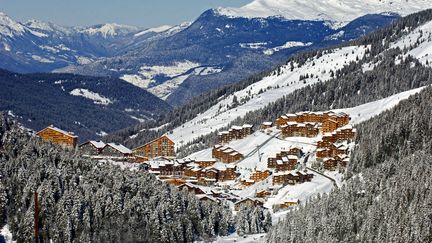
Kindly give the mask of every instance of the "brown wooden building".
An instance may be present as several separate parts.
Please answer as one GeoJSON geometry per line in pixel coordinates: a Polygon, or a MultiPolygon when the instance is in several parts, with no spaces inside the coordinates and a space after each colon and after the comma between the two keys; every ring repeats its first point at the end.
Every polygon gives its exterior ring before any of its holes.
{"type": "Polygon", "coordinates": [[[102,151],[106,145],[104,142],[100,141],[88,141],[84,143],[80,145],[79,144],[79,149],[82,153],[86,155],[95,156],[101,154],[102,151]]]}
{"type": "Polygon", "coordinates": [[[254,182],[259,182],[264,180],[268,178],[271,174],[272,173],[268,170],[256,170],[250,177],[250,179],[256,181],[254,182]]]}
{"type": "Polygon", "coordinates": [[[43,140],[53,142],[51,143],[56,144],[67,147],[74,148],[77,146],[78,140],[78,136],[76,136],[71,132],[67,132],[51,125],[50,126],[38,132],[37,131],[37,135],[43,139],[43,140]]]}
{"type": "Polygon", "coordinates": [[[261,199],[257,198],[254,199],[250,198],[245,198],[235,203],[235,210],[238,211],[243,207],[263,207],[264,203],[265,202],[261,199]]]}
{"type": "Polygon", "coordinates": [[[167,135],[158,138],[146,144],[141,146],[134,149],[133,148],[133,153],[137,155],[138,156],[142,156],[151,159],[158,157],[162,157],[173,158],[176,156],[175,151],[175,145],[174,141],[170,139],[167,135]]]}

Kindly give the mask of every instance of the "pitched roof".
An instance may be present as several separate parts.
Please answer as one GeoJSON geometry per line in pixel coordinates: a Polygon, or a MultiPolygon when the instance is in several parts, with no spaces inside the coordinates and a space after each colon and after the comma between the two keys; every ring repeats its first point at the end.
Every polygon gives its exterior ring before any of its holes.
{"type": "Polygon", "coordinates": [[[89,144],[89,143],[95,147],[95,148],[100,149],[104,148],[107,145],[102,141],[98,141],[90,140],[78,146],[80,147],[84,145],[89,144]]]}
{"type": "Polygon", "coordinates": [[[132,151],[124,146],[120,144],[110,143],[106,144],[111,147],[124,154],[132,154],[132,151]]]}
{"type": "Polygon", "coordinates": [[[52,125],[49,126],[36,133],[37,134],[39,134],[44,131],[48,129],[53,130],[57,132],[61,133],[67,136],[74,138],[78,138],[79,137],[70,132],[65,131],[52,125]]]}
{"type": "Polygon", "coordinates": [[[146,143],[143,145],[137,147],[132,150],[134,150],[139,149],[158,140],[165,137],[172,142],[175,143],[173,139],[168,136],[168,134],[166,134],[162,135],[162,136],[152,140],[151,141],[146,143]]]}

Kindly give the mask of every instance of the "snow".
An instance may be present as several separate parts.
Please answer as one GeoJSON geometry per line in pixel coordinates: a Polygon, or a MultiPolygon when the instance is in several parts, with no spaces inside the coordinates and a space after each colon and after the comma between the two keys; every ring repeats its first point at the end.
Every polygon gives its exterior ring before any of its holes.
{"type": "Polygon", "coordinates": [[[200,64],[196,63],[186,60],[187,61],[173,63],[173,65],[167,65],[161,66],[157,65],[153,66],[142,66],[137,74],[129,75],[125,75],[120,78],[134,85],[145,89],[150,87],[151,84],[156,82],[155,77],[162,75],[170,78],[174,78],[184,74],[192,69],[200,66],[200,64]]]}
{"type": "Polygon", "coordinates": [[[81,31],[84,33],[91,34],[89,35],[94,35],[98,34],[104,37],[104,38],[116,36],[120,35],[124,35],[130,33],[135,32],[139,30],[137,27],[112,23],[108,23],[110,24],[102,24],[104,25],[90,27],[83,30],[81,31]]]}
{"type": "Polygon", "coordinates": [[[241,243],[257,243],[266,242],[265,236],[267,235],[265,234],[256,234],[241,236],[239,236],[235,233],[228,236],[220,237],[213,241],[215,243],[234,243],[232,242],[241,243]]]}
{"type": "Polygon", "coordinates": [[[91,64],[89,63],[93,62],[93,60],[89,58],[81,56],[78,56],[77,58],[76,56],[78,64],[82,65],[91,64]]]}
{"type": "Polygon", "coordinates": [[[205,76],[222,72],[223,70],[223,68],[213,67],[199,67],[194,70],[194,75],[203,76],[205,76]]]}
{"type": "Polygon", "coordinates": [[[4,44],[3,42],[4,50],[10,52],[11,50],[11,48],[9,44],[5,43],[4,44]]]}
{"type": "Polygon", "coordinates": [[[188,78],[192,75],[204,76],[221,72],[224,69],[217,67],[205,67],[198,63],[187,60],[180,62],[176,62],[171,65],[142,66],[137,74],[126,74],[120,78],[136,86],[147,90],[165,101],[169,95],[174,91],[188,78]],[[157,84],[156,78],[162,76],[168,79],[161,84],[157,84]]]}
{"type": "Polygon", "coordinates": [[[19,23],[13,20],[8,16],[2,12],[0,12],[0,35],[3,35],[9,37],[20,36],[24,34],[28,29],[26,27],[19,23]]]}
{"type": "Polygon", "coordinates": [[[260,109],[282,97],[306,86],[322,81],[326,81],[330,79],[330,70],[334,71],[341,68],[346,64],[352,61],[356,61],[357,56],[360,58],[364,57],[365,51],[368,47],[364,46],[351,46],[342,48],[335,49],[333,53],[325,54],[319,58],[315,58],[308,61],[300,68],[296,63],[292,72],[289,64],[282,67],[281,75],[270,75],[242,90],[238,91],[233,94],[223,98],[216,104],[190,121],[174,129],[171,135],[177,146],[190,142],[202,135],[205,135],[223,128],[238,117],[243,117],[247,112],[260,109]],[[240,105],[234,108],[229,108],[235,95],[240,102],[240,105]],[[313,74],[315,77],[299,81],[300,75],[313,74]],[[244,102],[241,101],[247,98],[252,98],[244,102]]]}
{"type": "Polygon", "coordinates": [[[114,102],[109,99],[99,94],[86,89],[84,89],[78,88],[71,91],[70,94],[74,96],[80,96],[94,101],[95,104],[106,105],[112,104],[114,102]]]}
{"type": "Polygon", "coordinates": [[[432,38],[431,40],[432,32],[432,21],[430,21],[415,29],[391,45],[392,48],[396,48],[398,47],[403,50],[405,48],[410,48],[410,46],[416,47],[406,53],[405,57],[409,55],[417,58],[425,66],[428,62],[428,66],[432,66],[432,38]],[[419,45],[415,44],[419,41],[419,45]]]}
{"type": "Polygon", "coordinates": [[[158,27],[152,28],[150,28],[148,29],[135,34],[134,36],[137,37],[144,35],[148,33],[159,33],[164,32],[172,28],[173,28],[173,26],[167,25],[163,25],[158,27]]]}
{"type": "Polygon", "coordinates": [[[349,22],[359,17],[369,14],[374,14],[394,12],[403,16],[426,9],[431,8],[432,4],[431,0],[319,0],[254,0],[254,1],[240,8],[219,8],[216,10],[219,14],[231,17],[240,17],[255,18],[260,17],[264,18],[272,16],[281,16],[287,19],[304,20],[322,20],[334,22],[345,23],[349,22]]]}
{"type": "Polygon", "coordinates": [[[132,150],[131,150],[120,144],[110,143],[106,144],[109,146],[110,146],[124,154],[132,154],[132,150]]]}
{"type": "Polygon", "coordinates": [[[91,140],[93,141],[89,141],[93,146],[100,149],[104,148],[106,144],[102,141],[95,141],[91,140]]]}
{"type": "Polygon", "coordinates": [[[256,49],[261,49],[269,43],[266,42],[259,42],[255,43],[239,43],[239,44],[241,48],[256,49]]]}
{"type": "Polygon", "coordinates": [[[266,55],[270,55],[274,54],[274,53],[284,49],[287,49],[295,47],[300,47],[309,46],[313,44],[312,42],[304,43],[303,42],[289,41],[290,42],[286,42],[284,45],[280,46],[265,50],[263,53],[266,55]]]}
{"type": "Polygon", "coordinates": [[[12,240],[13,235],[12,237],[12,232],[10,232],[9,227],[10,226],[6,225],[1,229],[0,233],[1,237],[2,235],[5,241],[5,243],[14,243],[17,242],[12,240]]]}
{"type": "Polygon", "coordinates": [[[344,112],[350,115],[351,119],[350,124],[357,124],[370,119],[375,116],[398,105],[401,101],[409,98],[410,96],[420,92],[420,91],[426,87],[422,87],[410,90],[393,95],[389,97],[372,102],[360,105],[355,107],[350,108],[338,109],[332,111],[339,112],[344,112]]]}
{"type": "Polygon", "coordinates": [[[177,87],[181,85],[190,75],[191,74],[188,74],[184,75],[178,76],[167,81],[160,85],[153,87],[147,90],[150,92],[163,100],[166,100],[171,93],[177,89],[177,87]]]}
{"type": "Polygon", "coordinates": [[[33,55],[31,56],[33,60],[44,63],[51,63],[55,62],[51,60],[37,55],[33,55]]]}

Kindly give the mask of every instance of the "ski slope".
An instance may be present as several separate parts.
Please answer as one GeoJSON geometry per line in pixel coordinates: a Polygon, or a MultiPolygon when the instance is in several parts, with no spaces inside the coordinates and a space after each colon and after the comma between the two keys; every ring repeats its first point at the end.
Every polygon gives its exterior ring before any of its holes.
{"type": "Polygon", "coordinates": [[[365,121],[370,119],[375,116],[379,115],[381,113],[394,107],[399,104],[403,100],[408,99],[412,95],[418,93],[426,87],[421,87],[419,88],[410,90],[400,93],[391,96],[383,99],[368,103],[357,106],[356,107],[340,109],[332,110],[338,112],[344,112],[350,115],[351,119],[350,124],[357,124],[365,121]]]}
{"type": "Polygon", "coordinates": [[[282,67],[280,75],[276,74],[271,75],[227,97],[222,99],[215,105],[192,120],[173,130],[173,133],[169,135],[176,143],[177,146],[188,143],[201,136],[222,129],[237,118],[245,116],[248,112],[260,109],[284,96],[304,87],[319,82],[329,81],[331,78],[330,70],[336,71],[351,62],[363,57],[368,46],[351,46],[337,49],[331,53],[325,54],[318,58],[313,58],[300,67],[294,62],[292,72],[289,64],[282,67]],[[240,103],[238,107],[232,108],[234,95],[240,103]],[[306,76],[307,73],[310,77],[300,81],[300,76],[306,76]]]}
{"type": "Polygon", "coordinates": [[[302,20],[322,20],[340,23],[346,23],[367,14],[394,13],[404,16],[416,12],[427,9],[432,7],[432,1],[428,0],[255,0],[251,3],[239,8],[221,8],[217,9],[219,14],[233,17],[240,17],[255,18],[260,17],[264,18],[272,16],[281,16],[287,19],[302,20]]]}

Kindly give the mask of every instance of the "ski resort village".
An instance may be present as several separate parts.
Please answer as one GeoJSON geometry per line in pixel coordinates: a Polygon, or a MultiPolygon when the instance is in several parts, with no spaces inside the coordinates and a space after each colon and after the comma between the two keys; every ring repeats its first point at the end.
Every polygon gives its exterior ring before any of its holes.
{"type": "Polygon", "coordinates": [[[90,141],[77,145],[77,136],[50,125],[36,134],[43,139],[68,147],[77,147],[84,155],[102,162],[111,162],[152,174],[162,181],[193,193],[201,200],[208,200],[216,203],[227,202],[234,211],[245,205],[253,205],[266,208],[275,213],[293,207],[319,193],[328,192],[340,182],[342,174],[349,160],[356,131],[350,124],[350,117],[344,112],[304,112],[283,115],[274,121],[265,122],[256,127],[248,124],[233,126],[228,131],[220,131],[218,135],[218,144],[183,158],[176,158],[175,147],[177,142],[168,135],[163,136],[131,150],[120,144],[90,141]]]}

